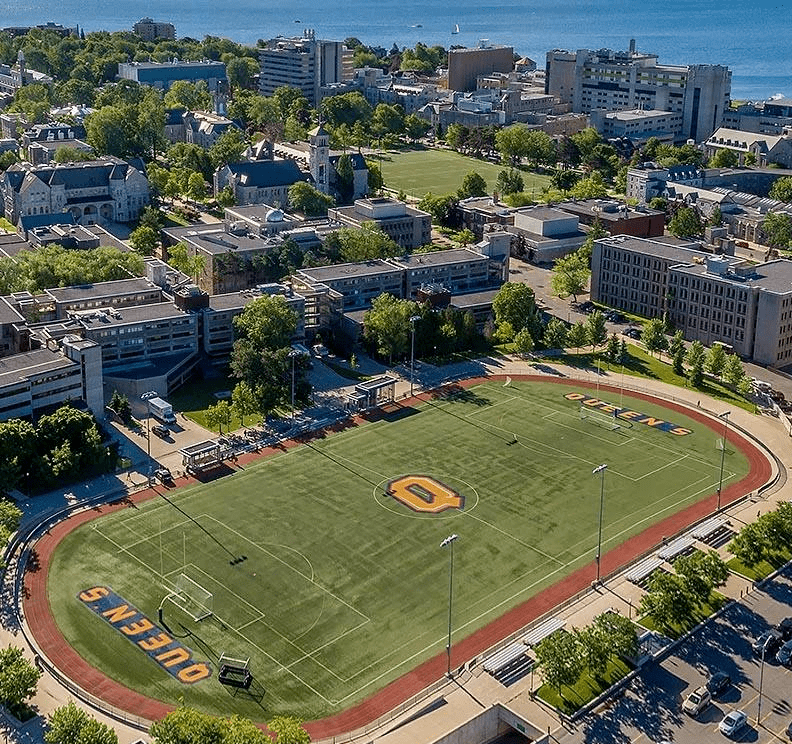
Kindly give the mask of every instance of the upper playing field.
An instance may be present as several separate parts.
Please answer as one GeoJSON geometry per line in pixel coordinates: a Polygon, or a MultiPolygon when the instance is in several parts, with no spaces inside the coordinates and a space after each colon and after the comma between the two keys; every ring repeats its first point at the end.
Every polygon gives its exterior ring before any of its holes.
{"type": "MultiPolygon", "coordinates": [[[[580,403],[564,397],[578,389],[547,382],[487,382],[275,455],[222,480],[170,493],[173,505],[160,498],[95,520],[66,536],[53,557],[47,586],[53,613],[65,636],[86,659],[112,677],[153,697],[224,713],[235,711],[259,719],[286,712],[312,719],[344,709],[444,649],[447,628],[449,555],[439,542],[455,532],[454,643],[594,558],[601,482],[591,468],[607,462],[603,552],[717,489],[721,460],[718,433],[678,413],[624,394],[623,407],[635,410],[633,426],[615,430],[580,417],[580,403]],[[186,685],[134,644],[139,636],[122,630],[131,621],[100,615],[77,596],[91,587],[106,586],[157,624],[157,608],[184,573],[212,593],[213,616],[196,623],[170,601],[163,604],[164,620],[179,642],[216,673],[220,653],[250,660],[260,699],[228,692],[214,675],[186,685]],[[684,436],[642,423],[639,413],[691,431],[684,436]],[[392,482],[402,475],[431,477],[392,482]]],[[[746,457],[730,446],[725,455],[724,483],[728,485],[748,473],[746,457]]],[[[600,396],[619,406],[619,393],[600,396]]]]}
{"type": "MultiPolygon", "coordinates": [[[[509,167],[465,156],[450,150],[416,148],[408,150],[387,153],[376,159],[380,164],[385,185],[390,189],[401,190],[420,199],[428,192],[438,195],[454,193],[459,189],[466,174],[474,170],[486,180],[489,193],[496,189],[497,179],[499,172],[509,167]]],[[[550,177],[527,171],[521,171],[526,191],[540,193],[542,188],[550,185],[550,177]]]]}

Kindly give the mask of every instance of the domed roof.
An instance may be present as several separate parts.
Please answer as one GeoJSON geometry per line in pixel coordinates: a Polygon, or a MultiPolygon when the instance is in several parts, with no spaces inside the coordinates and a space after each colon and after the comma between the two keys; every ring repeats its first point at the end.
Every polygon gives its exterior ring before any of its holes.
{"type": "Polygon", "coordinates": [[[268,211],[266,215],[266,222],[279,222],[283,221],[284,217],[283,212],[279,209],[273,208],[268,211]]]}

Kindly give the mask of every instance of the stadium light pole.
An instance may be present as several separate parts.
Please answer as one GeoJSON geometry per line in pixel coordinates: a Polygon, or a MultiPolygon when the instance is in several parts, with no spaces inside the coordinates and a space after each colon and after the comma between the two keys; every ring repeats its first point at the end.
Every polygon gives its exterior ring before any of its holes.
{"type": "Polygon", "coordinates": [[[153,468],[151,456],[150,437],[151,431],[150,420],[151,416],[150,401],[153,398],[158,396],[157,391],[149,391],[141,394],[141,399],[146,402],[147,410],[147,449],[148,471],[147,480],[149,489],[152,484],[152,474],[153,468]]]}
{"type": "Polygon", "coordinates": [[[447,675],[449,679],[452,678],[451,663],[451,646],[452,624],[453,577],[454,557],[454,544],[459,536],[455,533],[445,538],[440,545],[441,548],[450,547],[449,580],[448,628],[447,644],[446,648],[447,652],[447,675]]]}
{"type": "Polygon", "coordinates": [[[596,582],[599,583],[601,575],[601,552],[602,534],[605,487],[605,472],[608,466],[607,464],[602,464],[592,470],[592,475],[600,474],[600,501],[599,516],[598,539],[596,558],[596,582]]]}
{"type": "Polygon", "coordinates": [[[288,353],[288,356],[291,360],[291,416],[292,424],[294,423],[295,413],[295,358],[301,354],[297,349],[292,348],[288,353]]]}
{"type": "Polygon", "coordinates": [[[723,436],[721,444],[721,449],[720,472],[718,489],[717,494],[717,503],[716,512],[719,512],[721,508],[721,499],[724,470],[728,418],[730,411],[727,411],[717,416],[723,419],[724,423],[723,436]]]}
{"type": "Polygon", "coordinates": [[[409,318],[411,325],[411,355],[410,378],[410,396],[412,397],[413,394],[414,380],[415,345],[415,323],[420,320],[420,316],[414,315],[409,318]]]}

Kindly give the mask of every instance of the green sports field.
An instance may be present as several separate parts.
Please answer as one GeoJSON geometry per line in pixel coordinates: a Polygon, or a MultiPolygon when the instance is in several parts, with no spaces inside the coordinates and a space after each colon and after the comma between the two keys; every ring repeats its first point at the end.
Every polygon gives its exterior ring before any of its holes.
{"type": "MultiPolygon", "coordinates": [[[[483,383],[279,453],[221,480],[169,492],[172,504],[160,498],[91,521],[66,536],[53,557],[47,586],[53,613],[64,635],[87,660],[121,682],[152,697],[228,714],[234,711],[260,719],[287,712],[309,719],[341,711],[444,649],[447,619],[449,553],[439,545],[451,532],[460,535],[455,545],[454,643],[595,557],[600,483],[592,468],[607,462],[604,532],[604,551],[717,489],[721,454],[716,433],[682,415],[625,395],[624,406],[692,430],[682,437],[638,423],[613,430],[607,420],[581,419],[579,403],[563,397],[577,388],[549,382],[483,383]],[[174,588],[183,573],[212,593],[213,615],[197,623],[171,601],[163,603],[164,621],[183,644],[216,669],[220,653],[250,659],[258,697],[230,693],[213,676],[189,686],[176,680],[76,597],[84,589],[105,585],[157,622],[157,607],[174,588]],[[456,492],[461,498],[439,513],[420,512],[385,493],[387,482],[405,474],[428,475],[456,492]],[[245,555],[245,561],[230,566],[230,557],[245,555]]],[[[725,457],[726,484],[747,474],[748,461],[731,447],[725,457]]],[[[433,500],[419,487],[411,490],[418,507],[433,500]]]]}
{"type": "MultiPolygon", "coordinates": [[[[474,170],[486,180],[489,193],[495,190],[498,174],[505,166],[471,158],[449,150],[420,149],[384,153],[380,162],[384,183],[387,188],[404,192],[420,199],[428,192],[439,195],[455,192],[459,189],[466,174],[474,170]]],[[[549,177],[535,173],[522,171],[526,191],[540,193],[542,189],[550,184],[549,177]]]]}

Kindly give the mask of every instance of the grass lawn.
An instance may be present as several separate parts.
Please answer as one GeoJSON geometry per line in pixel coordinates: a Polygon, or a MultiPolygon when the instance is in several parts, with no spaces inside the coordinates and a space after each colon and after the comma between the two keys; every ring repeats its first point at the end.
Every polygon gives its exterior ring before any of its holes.
{"type": "Polygon", "coordinates": [[[4,217],[0,217],[0,230],[10,233],[16,232],[16,229],[12,223],[4,217]]]}
{"type": "Polygon", "coordinates": [[[648,629],[659,632],[672,639],[678,638],[691,629],[708,618],[724,605],[727,600],[725,596],[716,591],[712,591],[707,601],[696,605],[694,612],[692,617],[682,624],[676,623],[669,627],[661,626],[650,616],[645,616],[637,622],[648,629]]]}
{"type": "Polygon", "coordinates": [[[727,565],[730,570],[753,581],[758,581],[763,579],[786,564],[792,557],[792,551],[782,551],[774,554],[766,559],[762,560],[756,564],[750,566],[739,559],[735,557],[727,561],[727,565]]]}
{"type": "Polygon", "coordinates": [[[328,359],[324,359],[323,363],[337,374],[343,378],[360,382],[372,379],[372,375],[366,375],[352,368],[345,364],[341,364],[328,359]]]}
{"type": "Polygon", "coordinates": [[[570,686],[562,686],[560,692],[554,687],[544,683],[537,691],[536,695],[550,705],[566,714],[571,715],[628,674],[632,670],[622,659],[610,659],[606,669],[601,677],[594,677],[588,670],[584,672],[575,684],[570,686]]]}
{"type": "MultiPolygon", "coordinates": [[[[671,365],[652,355],[639,346],[628,344],[629,359],[623,369],[625,375],[659,380],[680,387],[689,387],[686,378],[675,374],[671,365]]],[[[586,352],[577,354],[569,352],[558,355],[543,357],[539,351],[532,357],[536,360],[551,363],[564,364],[578,368],[596,368],[598,362],[601,369],[619,374],[623,370],[620,365],[607,362],[604,357],[604,350],[596,353],[586,352]]],[[[731,405],[740,407],[752,413],[756,410],[755,404],[727,387],[706,377],[699,390],[703,396],[710,396],[723,401],[731,405]]],[[[607,382],[613,385],[613,379],[607,382]]]]}
{"type": "MultiPolygon", "coordinates": [[[[490,193],[494,190],[499,172],[508,167],[465,156],[449,150],[416,148],[407,150],[383,153],[380,163],[385,186],[396,191],[402,191],[420,199],[428,192],[439,195],[457,191],[461,185],[464,177],[469,171],[475,171],[485,179],[490,193]]],[[[526,171],[521,172],[528,193],[535,189],[537,195],[542,189],[550,184],[549,176],[526,171]]]]}
{"type": "MultiPolygon", "coordinates": [[[[216,404],[219,399],[213,394],[225,391],[231,391],[237,381],[226,377],[219,377],[201,380],[192,380],[172,394],[169,399],[175,411],[183,414],[189,419],[203,427],[213,431],[218,430],[209,426],[206,419],[206,412],[209,406],[216,404]]],[[[241,427],[242,423],[234,415],[231,426],[232,430],[241,427]]],[[[246,418],[245,425],[251,424],[255,417],[251,415],[246,418]]]]}
{"type": "MultiPolygon", "coordinates": [[[[170,492],[171,503],[159,498],[85,524],[65,538],[54,555],[48,579],[48,599],[62,633],[86,659],[120,681],[151,696],[225,715],[234,712],[260,719],[283,713],[310,719],[346,709],[444,649],[447,624],[449,554],[438,546],[455,531],[454,643],[595,558],[600,481],[590,474],[594,465],[609,462],[603,541],[605,551],[717,489],[719,470],[718,433],[679,413],[625,394],[626,406],[692,430],[688,436],[676,436],[639,423],[615,431],[580,417],[579,404],[563,397],[576,389],[547,382],[486,382],[409,408],[395,407],[393,413],[253,463],[229,477],[170,492]],[[195,656],[216,666],[221,653],[250,660],[254,677],[267,693],[262,699],[228,692],[212,677],[192,685],[181,684],[75,598],[85,588],[104,584],[152,618],[183,572],[212,593],[213,616],[196,623],[170,601],[163,605],[165,622],[195,656]],[[430,476],[451,490],[434,496],[421,485],[405,486],[400,499],[385,490],[389,481],[409,473],[430,476]],[[425,509],[439,504],[447,508],[434,514],[425,509]],[[248,559],[231,566],[229,555],[248,559]]],[[[741,478],[749,468],[741,452],[727,453],[725,482],[741,478]]]]}

